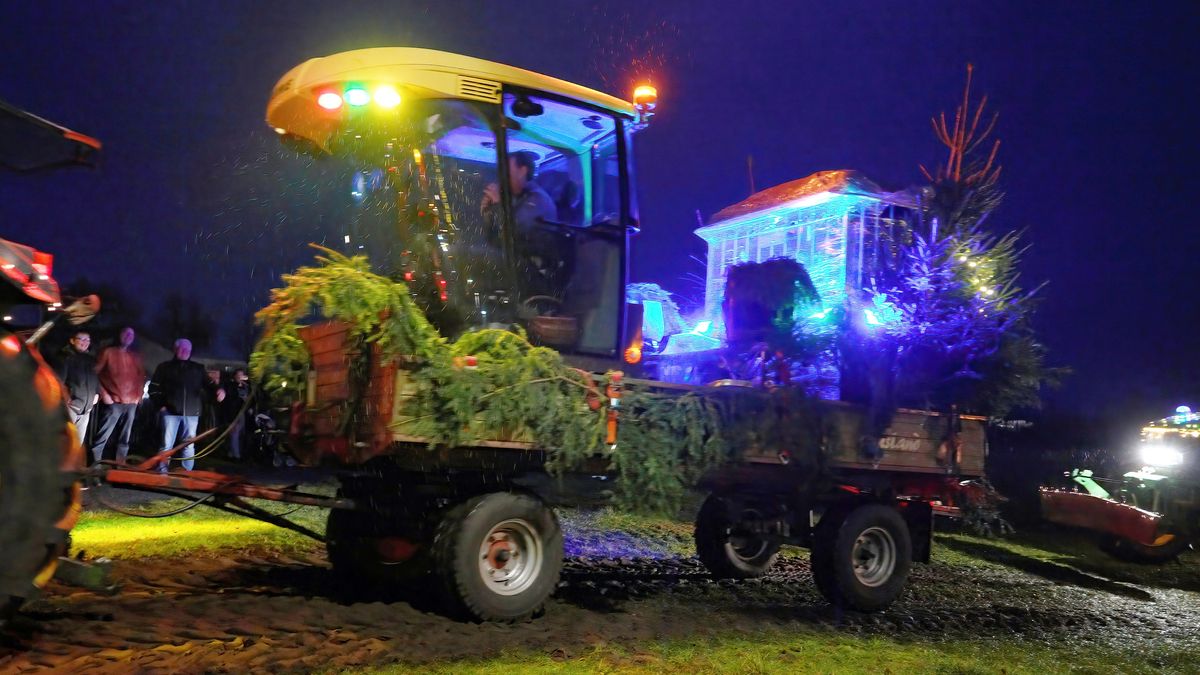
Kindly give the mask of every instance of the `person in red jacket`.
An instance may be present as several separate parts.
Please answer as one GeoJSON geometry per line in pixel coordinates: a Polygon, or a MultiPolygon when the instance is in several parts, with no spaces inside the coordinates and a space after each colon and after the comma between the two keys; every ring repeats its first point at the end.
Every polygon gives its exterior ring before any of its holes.
{"type": "Polygon", "coordinates": [[[99,461],[110,438],[115,430],[120,429],[117,441],[116,459],[117,463],[125,463],[128,454],[130,438],[137,407],[143,396],[146,379],[146,375],[141,355],[132,348],[136,335],[132,327],[126,327],[120,332],[119,344],[107,348],[101,352],[96,368],[100,383],[100,414],[98,426],[91,452],[95,461],[99,461]]]}

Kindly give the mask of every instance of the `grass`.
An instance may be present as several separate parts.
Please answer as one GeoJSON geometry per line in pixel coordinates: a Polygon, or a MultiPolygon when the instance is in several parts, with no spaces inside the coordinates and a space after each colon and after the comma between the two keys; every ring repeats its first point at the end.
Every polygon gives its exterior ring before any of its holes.
{"type": "MultiPolygon", "coordinates": [[[[268,523],[200,506],[183,513],[160,518],[137,517],[110,511],[85,511],[72,532],[72,554],[85,550],[90,557],[128,558],[166,557],[209,552],[227,552],[231,550],[250,550],[280,553],[302,553],[320,547],[319,543],[301,534],[268,523]]],[[[286,516],[291,520],[319,533],[324,533],[325,511],[314,507],[304,507],[286,516]]],[[[148,505],[127,508],[132,512],[148,515],[165,513],[187,504],[183,499],[165,499],[148,505]]],[[[293,508],[285,504],[256,502],[259,506],[274,513],[283,513],[293,508]]]]}
{"type": "Polygon", "coordinates": [[[1176,652],[1167,657],[1152,658],[1134,651],[1122,652],[1075,644],[1053,645],[995,641],[914,642],[875,637],[863,638],[816,630],[771,630],[749,635],[725,635],[653,642],[636,648],[606,643],[596,644],[584,653],[510,651],[489,659],[420,666],[398,665],[364,671],[377,674],[422,673],[444,674],[510,672],[533,673],[652,673],[675,672],[733,673],[937,673],[949,674],[1000,673],[1140,673],[1191,672],[1200,656],[1197,651],[1176,652]]]}

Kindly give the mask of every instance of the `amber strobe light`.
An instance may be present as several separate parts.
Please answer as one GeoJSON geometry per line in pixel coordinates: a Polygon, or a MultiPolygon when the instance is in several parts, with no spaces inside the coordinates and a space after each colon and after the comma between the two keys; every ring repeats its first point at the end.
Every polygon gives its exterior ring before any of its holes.
{"type": "Polygon", "coordinates": [[[635,88],[633,95],[633,102],[640,111],[649,112],[654,110],[657,102],[657,91],[655,87],[650,85],[640,85],[635,88]]]}

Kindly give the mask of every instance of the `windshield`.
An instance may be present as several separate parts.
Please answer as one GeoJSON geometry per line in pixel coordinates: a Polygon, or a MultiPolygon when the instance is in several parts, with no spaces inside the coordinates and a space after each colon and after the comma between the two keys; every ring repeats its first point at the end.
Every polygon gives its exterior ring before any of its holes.
{"type": "Polygon", "coordinates": [[[352,253],[366,254],[376,271],[406,282],[432,320],[447,336],[487,321],[488,302],[509,303],[511,291],[500,241],[485,229],[479,201],[487,186],[497,181],[496,137],[487,118],[487,106],[464,101],[418,100],[407,103],[403,115],[384,124],[349,129],[338,138],[335,153],[352,159],[350,194],[354,205],[346,227],[345,243],[352,253]]]}
{"type": "Polygon", "coordinates": [[[623,128],[612,115],[530,94],[506,94],[501,107],[461,100],[418,100],[406,103],[404,112],[380,122],[368,120],[341,133],[330,145],[335,155],[348,158],[352,212],[346,224],[345,242],[350,251],[367,255],[373,267],[382,274],[406,281],[435,324],[448,337],[470,327],[522,324],[535,341],[568,351],[612,355],[618,352],[624,278],[624,177],[621,171],[623,128]]]}

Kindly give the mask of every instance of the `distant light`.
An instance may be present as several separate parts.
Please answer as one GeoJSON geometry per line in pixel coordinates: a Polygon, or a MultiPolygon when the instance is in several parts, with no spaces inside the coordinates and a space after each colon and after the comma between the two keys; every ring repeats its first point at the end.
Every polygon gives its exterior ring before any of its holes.
{"type": "Polygon", "coordinates": [[[2,320],[8,322],[13,320],[13,317],[8,315],[4,315],[2,320]]]}
{"type": "Polygon", "coordinates": [[[415,162],[420,163],[422,159],[422,155],[419,149],[413,148],[413,157],[415,162]]]}
{"type": "Polygon", "coordinates": [[[1191,414],[1192,410],[1189,406],[1185,405],[1179,405],[1175,410],[1176,414],[1185,415],[1191,414]]]}
{"type": "Polygon", "coordinates": [[[627,348],[624,352],[624,361],[630,364],[635,364],[641,361],[642,357],[642,351],[641,347],[635,345],[627,348]]]}
{"type": "Polygon", "coordinates": [[[1179,450],[1162,444],[1154,443],[1142,445],[1141,452],[1142,461],[1148,466],[1157,467],[1165,467],[1174,466],[1182,462],[1183,456],[1179,450]]]}
{"type": "Polygon", "coordinates": [[[711,329],[712,325],[712,321],[708,320],[704,320],[699,322],[694,328],[692,332],[699,334],[705,334],[711,329]]]}
{"type": "Polygon", "coordinates": [[[319,106],[327,110],[337,110],[343,105],[343,99],[339,94],[332,92],[326,92],[319,95],[317,101],[319,106]]]}
{"type": "Polygon", "coordinates": [[[823,319],[827,317],[832,309],[832,307],[823,310],[815,313],[809,316],[808,318],[813,319],[823,319]]]}
{"type": "Polygon", "coordinates": [[[868,309],[864,309],[864,313],[866,324],[872,326],[879,326],[883,324],[872,310],[868,309]]]}
{"type": "Polygon", "coordinates": [[[287,133],[286,129],[285,129],[281,127],[274,127],[275,134],[276,133],[280,135],[284,135],[287,133]]]}
{"type": "Polygon", "coordinates": [[[390,109],[399,105],[401,101],[400,95],[395,88],[389,85],[379,85],[374,92],[374,100],[376,104],[385,109],[390,109]]]}
{"type": "Polygon", "coordinates": [[[54,302],[53,304],[52,302],[52,307],[57,308],[62,306],[62,303],[60,302],[54,302]]]}
{"type": "Polygon", "coordinates": [[[371,99],[370,93],[364,89],[359,87],[355,87],[346,90],[345,95],[345,101],[352,106],[359,107],[368,104],[371,99]]]}
{"type": "Polygon", "coordinates": [[[350,242],[350,235],[345,235],[344,238],[344,243],[349,244],[350,242]]]}

